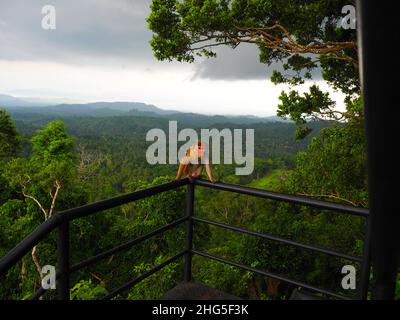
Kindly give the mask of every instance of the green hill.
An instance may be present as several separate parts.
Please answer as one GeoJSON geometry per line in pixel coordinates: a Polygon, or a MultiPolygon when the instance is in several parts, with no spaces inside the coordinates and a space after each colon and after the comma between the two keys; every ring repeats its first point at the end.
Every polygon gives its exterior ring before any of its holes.
{"type": "Polygon", "coordinates": [[[278,191],[279,187],[282,185],[282,181],[286,180],[290,170],[280,169],[275,169],[262,178],[253,180],[248,186],[255,188],[268,190],[271,191],[278,191]]]}

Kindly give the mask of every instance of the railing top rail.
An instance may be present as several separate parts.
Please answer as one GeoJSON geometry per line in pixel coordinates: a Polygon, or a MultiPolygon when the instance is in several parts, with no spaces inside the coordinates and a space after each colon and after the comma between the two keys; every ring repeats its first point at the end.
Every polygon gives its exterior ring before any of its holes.
{"type": "Polygon", "coordinates": [[[197,179],[194,183],[201,186],[226,191],[269,199],[280,201],[293,203],[322,209],[330,210],[343,213],[347,213],[353,215],[365,217],[369,217],[369,209],[361,207],[341,204],[310,198],[305,196],[291,195],[280,193],[237,185],[217,182],[215,183],[201,179],[197,179]]]}

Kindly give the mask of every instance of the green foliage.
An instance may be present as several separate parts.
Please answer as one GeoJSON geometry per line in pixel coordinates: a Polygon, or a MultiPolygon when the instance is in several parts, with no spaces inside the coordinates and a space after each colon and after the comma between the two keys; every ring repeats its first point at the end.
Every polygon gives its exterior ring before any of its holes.
{"type": "MultiPolygon", "coordinates": [[[[165,293],[179,283],[182,276],[181,270],[183,270],[182,264],[174,262],[166,266],[159,271],[135,285],[129,292],[127,299],[132,300],[144,300],[161,299],[165,293]]],[[[166,256],[160,255],[155,260],[155,265],[147,263],[140,263],[134,267],[133,272],[134,277],[137,277],[156,266],[162,263],[166,260],[166,256]]]]}
{"type": "Polygon", "coordinates": [[[97,285],[92,283],[91,279],[87,280],[81,280],[70,289],[70,299],[73,300],[96,300],[104,296],[108,293],[107,291],[102,285],[98,284],[97,285]]]}
{"type": "MultiPolygon", "coordinates": [[[[29,159],[23,158],[15,158],[10,160],[5,167],[4,177],[8,180],[8,183],[14,192],[31,196],[37,199],[43,207],[49,209],[53,198],[48,193],[54,194],[56,188],[55,183],[59,184],[60,188],[57,199],[57,209],[68,208],[72,205],[79,205],[84,199],[84,193],[78,183],[78,175],[76,165],[76,156],[74,148],[74,141],[66,132],[63,122],[57,120],[50,123],[43,129],[38,131],[37,135],[31,139],[32,147],[32,154],[29,159]]],[[[27,201],[31,202],[31,198],[27,201]]]]}
{"type": "MultiPolygon", "coordinates": [[[[315,84],[309,88],[309,93],[305,92],[303,96],[300,96],[297,91],[293,90],[288,94],[283,91],[280,96],[281,104],[278,105],[278,110],[277,115],[283,117],[289,116],[298,126],[306,124],[308,119],[315,120],[325,120],[323,119],[331,120],[335,117],[335,113],[331,113],[328,111],[333,109],[336,103],[330,99],[329,94],[322,92],[315,84]],[[326,114],[326,116],[321,118],[319,114],[326,114]]],[[[296,135],[296,139],[298,140],[302,139],[311,132],[311,128],[307,126],[297,130],[296,135]]]]}
{"type": "MultiPolygon", "coordinates": [[[[253,274],[231,266],[206,259],[197,259],[197,256],[193,262],[193,274],[197,281],[210,287],[215,288],[223,292],[226,292],[239,297],[247,296],[249,284],[253,274]]],[[[213,250],[212,254],[221,255],[220,248],[213,250]]]]}
{"type": "Polygon", "coordinates": [[[312,79],[312,75],[311,71],[317,67],[317,63],[310,57],[305,57],[298,54],[295,54],[288,58],[286,63],[283,63],[283,70],[287,71],[290,70],[294,71],[294,75],[285,75],[281,72],[277,70],[273,70],[271,77],[271,82],[275,84],[281,84],[285,83],[291,86],[295,86],[297,85],[304,84],[306,79],[310,80],[312,79]]]}
{"type": "Polygon", "coordinates": [[[366,158],[366,147],[365,143],[363,123],[359,121],[354,121],[343,126],[336,126],[329,129],[325,129],[321,131],[321,137],[314,137],[312,141],[305,152],[300,152],[297,156],[297,168],[290,177],[288,186],[291,193],[301,193],[315,195],[321,195],[323,199],[333,201],[342,199],[345,203],[368,206],[367,181],[366,158]]]}
{"type": "MultiPolygon", "coordinates": [[[[176,59],[179,61],[194,62],[194,56],[190,49],[192,43],[201,42],[203,33],[209,30],[223,30],[230,27],[232,20],[228,12],[228,1],[218,1],[214,0],[198,1],[193,1],[185,0],[181,2],[174,0],[162,1],[164,0],[154,0],[151,5],[151,13],[147,20],[150,29],[156,32],[150,43],[157,59],[162,60],[169,60],[176,59]]],[[[215,52],[205,49],[200,51],[198,55],[210,56],[214,56],[215,52]]],[[[222,43],[224,38],[215,41],[222,43]]]]}
{"type": "Polygon", "coordinates": [[[43,129],[38,131],[36,136],[32,138],[32,160],[41,162],[45,165],[56,163],[71,162],[75,159],[76,155],[74,153],[74,139],[67,134],[64,124],[61,120],[56,120],[51,122],[43,129]]]}
{"type": "MultiPolygon", "coordinates": [[[[4,183],[2,187],[5,194],[0,197],[0,216],[1,224],[6,224],[0,230],[1,245],[0,250],[3,255],[10,250],[35,228],[56,211],[80,205],[85,202],[85,194],[79,185],[75,159],[73,139],[67,134],[62,121],[54,121],[45,128],[38,131],[37,135],[31,139],[32,145],[32,153],[30,157],[13,157],[0,166],[0,178],[4,183]]],[[[10,271],[4,286],[0,286],[0,295],[6,297],[24,297],[33,293],[40,283],[40,277],[29,255],[25,258],[10,271]]],[[[55,265],[54,256],[55,240],[54,235],[51,235],[37,247],[37,257],[40,263],[55,265]]]]}
{"type": "Polygon", "coordinates": [[[248,185],[255,188],[268,190],[273,191],[279,191],[280,188],[282,188],[282,184],[287,180],[289,173],[290,175],[290,170],[279,169],[275,169],[271,171],[266,175],[259,179],[254,180],[248,185]]]}
{"type": "Polygon", "coordinates": [[[18,133],[16,129],[15,125],[6,111],[0,108],[0,159],[7,158],[16,154],[17,150],[21,147],[21,138],[18,133]]]}

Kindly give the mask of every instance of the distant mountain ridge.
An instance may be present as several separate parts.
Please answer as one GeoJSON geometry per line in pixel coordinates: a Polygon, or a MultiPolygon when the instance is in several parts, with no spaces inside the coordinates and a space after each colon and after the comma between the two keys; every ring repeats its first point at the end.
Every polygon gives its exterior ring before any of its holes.
{"type": "Polygon", "coordinates": [[[147,104],[139,102],[93,102],[95,103],[75,104],[60,104],[46,107],[50,110],[61,110],[66,111],[77,110],[81,111],[83,107],[87,110],[102,110],[106,109],[110,110],[126,112],[138,111],[139,112],[149,112],[157,114],[166,114],[177,113],[180,111],[166,110],[162,109],[150,104],[147,104]]]}
{"type": "Polygon", "coordinates": [[[45,101],[40,101],[36,100],[36,101],[28,99],[29,98],[19,98],[7,95],[4,95],[0,94],[0,107],[40,107],[46,105],[51,105],[48,103],[43,102],[45,101]]]}
{"type": "Polygon", "coordinates": [[[182,112],[174,110],[164,110],[153,105],[140,102],[104,102],[82,103],[68,103],[48,105],[35,101],[32,101],[5,95],[0,95],[0,107],[6,108],[13,116],[32,115],[45,115],[53,117],[87,116],[96,117],[123,116],[141,116],[163,118],[168,118],[172,120],[183,121],[189,124],[194,123],[198,124],[203,123],[240,123],[244,124],[248,123],[267,122],[288,122],[285,120],[276,116],[264,117],[260,117],[249,115],[238,116],[228,115],[210,115],[182,112]]]}

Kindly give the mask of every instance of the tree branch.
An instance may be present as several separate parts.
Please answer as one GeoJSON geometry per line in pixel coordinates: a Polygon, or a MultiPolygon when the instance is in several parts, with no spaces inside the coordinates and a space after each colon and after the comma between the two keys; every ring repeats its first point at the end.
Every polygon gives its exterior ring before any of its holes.
{"type": "Polygon", "coordinates": [[[216,43],[205,44],[199,47],[195,47],[189,48],[192,52],[221,45],[235,45],[235,47],[241,43],[252,43],[264,46],[266,48],[280,51],[285,53],[314,54],[324,54],[335,53],[316,60],[334,59],[352,62],[354,66],[358,66],[357,61],[343,51],[349,49],[357,50],[357,41],[328,41],[324,42],[318,39],[314,39],[305,45],[299,43],[295,37],[283,26],[279,24],[275,24],[269,27],[242,27],[235,25],[233,26],[240,32],[236,33],[206,34],[199,35],[204,37],[192,42],[192,46],[196,44],[214,40],[216,43]],[[222,39],[229,39],[229,41],[224,41],[218,42],[222,39]]]}
{"type": "MultiPolygon", "coordinates": [[[[57,179],[54,184],[54,185],[56,189],[54,195],[52,197],[52,201],[50,209],[49,208],[48,218],[52,218],[51,217],[53,213],[54,207],[55,209],[55,204],[59,191],[61,187],[61,185],[58,179],[57,179]]],[[[52,194],[51,192],[50,194],[52,194]]]]}
{"type": "Polygon", "coordinates": [[[359,206],[359,204],[350,200],[346,199],[334,194],[322,194],[318,195],[312,194],[302,193],[298,193],[298,195],[306,196],[311,197],[319,197],[332,198],[345,202],[354,206],[359,206]]]}
{"type": "MultiPolygon", "coordinates": [[[[52,200],[50,208],[48,212],[46,210],[39,201],[34,197],[25,193],[25,191],[26,187],[30,180],[31,180],[29,176],[28,175],[28,180],[22,183],[21,183],[23,191],[22,192],[23,196],[34,201],[37,205],[44,215],[45,221],[51,218],[53,211],[55,207],[55,204],[61,185],[58,179],[55,181],[54,185],[56,189],[53,195],[52,190],[49,191],[50,197],[51,195],[52,200]]],[[[37,246],[33,246],[31,253],[32,259],[37,270],[40,276],[41,279],[42,277],[42,268],[37,255],[37,246]]]]}
{"type": "Polygon", "coordinates": [[[290,34],[286,28],[279,24],[276,24],[270,27],[246,28],[236,26],[237,29],[247,34],[251,38],[260,38],[263,42],[266,48],[270,48],[292,53],[305,53],[324,54],[334,52],[342,51],[345,49],[353,49],[357,50],[357,45],[356,41],[342,41],[344,42],[332,41],[322,42],[318,40],[315,40],[306,45],[302,45],[296,41],[295,37],[290,34]],[[270,33],[277,31],[277,36],[270,33]]]}
{"type": "Polygon", "coordinates": [[[24,191],[22,193],[24,197],[28,198],[34,201],[38,206],[43,213],[46,221],[48,219],[48,215],[47,211],[46,211],[38,200],[34,197],[27,194],[26,195],[24,191]]]}
{"type": "Polygon", "coordinates": [[[39,260],[37,256],[37,246],[34,246],[31,252],[31,255],[37,271],[38,271],[38,272],[40,276],[40,279],[42,275],[41,270],[42,272],[42,268],[40,264],[39,260]]]}

